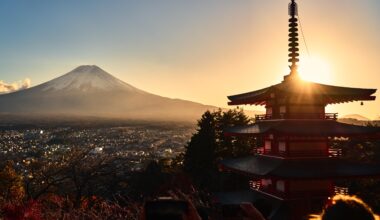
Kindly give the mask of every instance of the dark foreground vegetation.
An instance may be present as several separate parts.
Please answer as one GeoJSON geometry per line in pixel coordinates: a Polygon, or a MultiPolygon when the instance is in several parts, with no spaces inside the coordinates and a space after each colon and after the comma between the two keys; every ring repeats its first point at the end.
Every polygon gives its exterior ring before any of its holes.
{"type": "MultiPolygon", "coordinates": [[[[183,153],[173,158],[156,158],[150,162],[146,162],[143,170],[130,170],[131,163],[129,159],[121,156],[115,151],[106,151],[98,152],[95,146],[89,145],[69,148],[65,150],[45,151],[35,149],[33,157],[22,152],[13,153],[11,158],[4,150],[7,143],[3,141],[0,157],[0,217],[6,219],[139,219],[144,202],[162,196],[168,196],[188,200],[198,209],[202,216],[208,216],[217,219],[218,209],[214,204],[213,192],[228,191],[236,189],[248,189],[247,180],[243,177],[228,173],[218,172],[218,161],[227,158],[232,158],[251,154],[256,146],[260,145],[260,140],[246,137],[228,137],[222,134],[225,127],[254,123],[240,110],[231,110],[226,112],[218,111],[204,113],[198,122],[196,130],[186,145],[183,153]]],[[[380,163],[380,141],[331,140],[331,144],[342,149],[345,158],[371,163],[380,163]]],[[[351,194],[355,194],[364,199],[376,212],[380,212],[380,181],[376,179],[343,181],[338,184],[349,186],[351,194]]]]}

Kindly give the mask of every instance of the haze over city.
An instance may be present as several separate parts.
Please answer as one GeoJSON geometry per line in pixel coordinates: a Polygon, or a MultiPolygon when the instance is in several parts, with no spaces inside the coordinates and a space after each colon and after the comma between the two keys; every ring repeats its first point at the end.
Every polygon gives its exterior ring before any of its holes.
{"type": "MultiPolygon", "coordinates": [[[[260,1],[235,1],[221,0],[184,2],[171,0],[151,1],[61,1],[3,1],[0,10],[0,18],[2,50],[0,62],[0,79],[3,83],[12,84],[19,88],[38,85],[61,75],[83,64],[98,65],[118,78],[140,89],[166,97],[177,98],[223,107],[227,106],[227,95],[253,90],[280,82],[283,75],[288,74],[286,33],[287,29],[287,14],[284,8],[289,2],[276,0],[260,1]]],[[[379,71],[380,45],[378,38],[380,34],[380,2],[375,0],[356,1],[352,0],[326,1],[303,0],[299,2],[300,18],[310,55],[306,52],[305,44],[301,42],[301,75],[304,68],[309,75],[303,76],[310,80],[330,84],[370,88],[378,88],[380,79],[379,71]]],[[[343,115],[357,113],[375,120],[379,115],[380,100],[372,102],[365,102],[363,107],[358,103],[330,106],[328,110],[343,115]]]]}

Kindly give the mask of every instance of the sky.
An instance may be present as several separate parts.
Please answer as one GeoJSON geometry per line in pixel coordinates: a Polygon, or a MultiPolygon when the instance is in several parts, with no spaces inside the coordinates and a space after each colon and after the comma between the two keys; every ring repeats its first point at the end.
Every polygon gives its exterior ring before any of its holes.
{"type": "MultiPolygon", "coordinates": [[[[144,0],[0,0],[0,83],[7,83],[17,89],[30,84],[34,86],[62,75],[80,65],[97,65],[108,72],[128,83],[143,90],[167,97],[184,99],[227,108],[227,96],[255,90],[281,82],[284,75],[288,74],[287,63],[287,34],[288,29],[287,0],[144,0]]],[[[311,79],[322,83],[353,87],[380,88],[380,0],[298,0],[300,17],[307,46],[301,41],[301,62],[312,61],[313,65],[306,65],[311,79]]],[[[361,106],[359,102],[329,106],[327,111],[338,112],[342,115],[357,113],[373,119],[380,116],[380,96],[378,101],[366,102],[361,106]]],[[[245,109],[260,109],[248,105],[245,109]]]]}

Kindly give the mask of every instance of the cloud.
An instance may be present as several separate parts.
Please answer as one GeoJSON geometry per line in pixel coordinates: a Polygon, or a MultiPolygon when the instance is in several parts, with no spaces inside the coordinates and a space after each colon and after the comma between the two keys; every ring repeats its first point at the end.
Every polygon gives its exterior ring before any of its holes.
{"type": "Polygon", "coordinates": [[[7,83],[3,81],[0,80],[0,93],[8,93],[29,88],[31,85],[31,80],[28,78],[26,78],[26,79],[12,83],[7,83]]]}

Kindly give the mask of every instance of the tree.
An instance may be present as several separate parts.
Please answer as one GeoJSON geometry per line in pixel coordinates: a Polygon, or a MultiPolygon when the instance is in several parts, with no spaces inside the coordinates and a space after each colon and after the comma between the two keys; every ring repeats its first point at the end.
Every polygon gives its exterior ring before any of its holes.
{"type": "Polygon", "coordinates": [[[2,200],[11,201],[20,201],[24,198],[25,194],[23,180],[22,176],[17,173],[14,168],[14,165],[12,161],[7,161],[6,165],[5,166],[0,172],[0,195],[2,200]]]}
{"type": "MultiPolygon", "coordinates": [[[[332,142],[332,146],[342,149],[344,159],[358,162],[374,164],[380,164],[380,141],[371,139],[364,140],[360,139],[348,139],[350,140],[336,141],[332,142]]],[[[352,179],[338,182],[348,187],[350,193],[360,197],[373,208],[375,212],[380,212],[380,189],[379,187],[380,181],[378,177],[374,178],[366,178],[352,179]]],[[[367,126],[371,127],[377,125],[368,124],[367,126]]]]}
{"type": "Polygon", "coordinates": [[[206,111],[198,122],[198,128],[196,132],[192,137],[189,143],[187,144],[184,156],[184,170],[190,174],[193,178],[194,183],[202,188],[206,188],[213,189],[217,188],[216,180],[219,178],[218,169],[218,163],[221,159],[238,157],[240,156],[249,154],[255,142],[254,139],[246,137],[233,137],[225,136],[224,132],[226,128],[233,126],[243,126],[251,123],[251,119],[241,110],[229,110],[223,113],[220,109],[214,112],[206,111]]]}
{"type": "Polygon", "coordinates": [[[186,147],[186,151],[184,157],[184,169],[194,176],[199,175],[207,175],[209,171],[213,169],[215,161],[217,157],[216,152],[217,147],[216,138],[217,138],[216,131],[216,116],[218,112],[213,112],[208,111],[203,114],[201,118],[198,122],[198,129],[196,133],[192,136],[190,141],[186,147]]]}
{"type": "Polygon", "coordinates": [[[28,171],[28,175],[25,179],[26,189],[30,199],[38,199],[46,194],[53,193],[72,197],[76,207],[80,206],[81,202],[84,197],[90,197],[93,195],[100,195],[107,198],[112,198],[114,194],[118,194],[116,185],[124,179],[122,176],[127,168],[126,159],[119,156],[115,153],[109,152],[96,152],[93,146],[89,147],[74,147],[69,150],[61,152],[45,157],[41,157],[28,163],[24,166],[28,171]]]}
{"type": "Polygon", "coordinates": [[[253,121],[246,115],[245,115],[243,110],[239,110],[233,109],[235,110],[229,110],[225,112],[218,111],[217,118],[216,117],[217,125],[216,129],[217,141],[217,153],[218,157],[225,158],[234,158],[238,157],[245,156],[251,152],[252,148],[256,147],[256,141],[253,140],[252,137],[246,137],[242,136],[238,137],[234,136],[226,136],[224,132],[226,128],[240,126],[244,126],[248,125],[253,121]]]}

